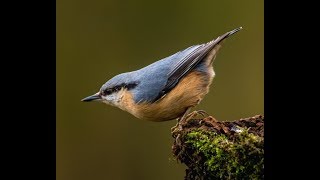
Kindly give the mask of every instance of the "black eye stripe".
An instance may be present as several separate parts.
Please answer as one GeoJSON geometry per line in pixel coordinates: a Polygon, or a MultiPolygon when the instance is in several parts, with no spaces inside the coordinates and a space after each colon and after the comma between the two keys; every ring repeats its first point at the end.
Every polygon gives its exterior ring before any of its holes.
{"type": "Polygon", "coordinates": [[[118,91],[124,86],[114,86],[116,87],[112,88],[114,91],[118,91]]]}
{"type": "Polygon", "coordinates": [[[138,85],[138,83],[132,83],[128,84],[122,84],[115,86],[112,88],[105,89],[102,94],[105,96],[105,95],[109,95],[113,93],[113,92],[117,92],[118,91],[122,89],[120,88],[125,88],[129,90],[132,89],[138,85]]]}
{"type": "Polygon", "coordinates": [[[129,90],[134,88],[139,84],[137,83],[129,83],[131,84],[126,84],[125,87],[126,88],[129,90]]]}

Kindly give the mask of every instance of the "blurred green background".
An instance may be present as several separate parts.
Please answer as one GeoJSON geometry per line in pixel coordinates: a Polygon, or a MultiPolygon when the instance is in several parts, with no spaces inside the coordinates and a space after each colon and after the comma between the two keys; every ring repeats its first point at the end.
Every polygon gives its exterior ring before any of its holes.
{"type": "Polygon", "coordinates": [[[101,103],[82,103],[81,99],[98,91],[101,85],[116,74],[138,69],[192,45],[207,42],[228,31],[242,25],[243,30],[226,40],[214,63],[216,75],[208,95],[196,109],[203,109],[219,120],[232,120],[264,113],[263,99],[264,91],[264,69],[263,65],[264,57],[264,18],[263,1],[256,0],[192,1],[171,1],[167,0],[157,1],[138,1],[94,0],[89,1],[79,0],[57,0],[57,135],[56,148],[57,162],[57,180],[100,180],[104,179],[121,180],[139,179],[168,180],[183,179],[185,166],[174,161],[171,154],[171,147],[173,140],[170,134],[170,128],[175,125],[176,121],[172,121],[159,123],[140,120],[125,112],[101,103]]]}

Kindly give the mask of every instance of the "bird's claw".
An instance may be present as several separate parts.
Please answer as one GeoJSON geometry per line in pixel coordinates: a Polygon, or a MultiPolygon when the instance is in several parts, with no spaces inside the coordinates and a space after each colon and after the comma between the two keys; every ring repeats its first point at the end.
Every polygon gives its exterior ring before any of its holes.
{"type": "Polygon", "coordinates": [[[177,124],[173,127],[171,129],[172,134],[175,136],[175,134],[182,131],[183,130],[183,126],[182,125],[188,122],[192,119],[198,115],[201,115],[203,118],[207,116],[211,116],[208,113],[203,110],[197,110],[195,111],[194,111],[178,119],[178,120],[177,124]]]}
{"type": "Polygon", "coordinates": [[[197,110],[195,111],[194,111],[188,114],[185,118],[180,121],[181,122],[187,122],[198,115],[201,115],[203,117],[207,116],[205,115],[209,116],[209,114],[203,110],[197,110]]]}

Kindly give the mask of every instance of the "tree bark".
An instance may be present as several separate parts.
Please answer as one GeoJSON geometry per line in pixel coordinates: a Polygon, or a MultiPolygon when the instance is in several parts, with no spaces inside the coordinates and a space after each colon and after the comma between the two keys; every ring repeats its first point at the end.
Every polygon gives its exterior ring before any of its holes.
{"type": "Polygon", "coordinates": [[[228,179],[264,179],[263,173],[264,169],[264,116],[260,115],[256,115],[256,116],[229,122],[228,121],[220,122],[210,116],[202,119],[194,119],[178,122],[177,126],[172,128],[172,135],[174,139],[172,150],[174,157],[180,162],[186,164],[187,168],[186,171],[185,180],[195,180],[228,179]]]}

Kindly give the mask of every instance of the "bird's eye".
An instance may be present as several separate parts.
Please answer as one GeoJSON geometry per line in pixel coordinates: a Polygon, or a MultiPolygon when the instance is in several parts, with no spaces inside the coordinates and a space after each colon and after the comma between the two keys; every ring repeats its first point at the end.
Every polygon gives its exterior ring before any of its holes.
{"type": "Polygon", "coordinates": [[[112,93],[113,92],[112,89],[107,89],[103,91],[104,96],[105,95],[108,95],[112,93]]]}

